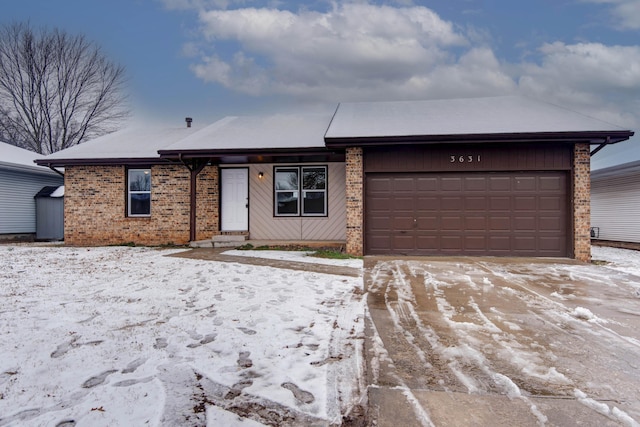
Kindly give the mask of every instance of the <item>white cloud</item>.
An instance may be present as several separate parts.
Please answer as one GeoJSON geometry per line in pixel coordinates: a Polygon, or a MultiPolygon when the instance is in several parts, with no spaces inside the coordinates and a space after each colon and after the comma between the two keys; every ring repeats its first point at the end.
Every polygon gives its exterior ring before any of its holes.
{"type": "Polygon", "coordinates": [[[213,10],[200,13],[203,34],[215,49],[215,54],[204,55],[202,63],[193,66],[196,75],[204,80],[218,82],[229,88],[253,94],[282,94],[315,101],[324,100],[424,98],[454,93],[459,96],[511,91],[515,88],[513,82],[503,71],[489,48],[470,48],[469,40],[431,10],[424,7],[395,7],[348,3],[334,6],[327,12],[246,8],[233,10],[213,10]],[[243,60],[239,61],[237,56],[222,58],[224,44],[238,43],[243,60]]]}
{"type": "MultiPolygon", "coordinates": [[[[198,52],[198,60],[191,69],[203,81],[216,83],[235,91],[257,96],[282,96],[305,102],[416,99],[486,96],[519,93],[556,103],[631,129],[640,128],[640,46],[609,46],[598,43],[567,44],[562,42],[544,44],[524,63],[500,61],[490,46],[493,37],[482,29],[470,28],[463,33],[458,26],[442,19],[430,9],[421,6],[403,7],[382,6],[365,3],[334,3],[330,9],[322,12],[305,9],[294,11],[263,8],[200,11],[201,34],[205,41],[186,49],[189,53],[198,52]]],[[[588,0],[613,2],[620,7],[625,0],[588,0]]]]}
{"type": "Polygon", "coordinates": [[[553,100],[564,105],[623,126],[640,126],[640,120],[637,115],[637,101],[640,97],[640,46],[607,46],[597,43],[582,43],[570,45],[558,42],[551,44],[545,44],[539,50],[542,55],[541,64],[531,63],[522,64],[519,70],[519,87],[523,93],[540,98],[553,100]]]}
{"type": "Polygon", "coordinates": [[[622,30],[635,30],[640,29],[640,0],[582,0],[591,3],[608,4],[612,5],[611,14],[614,20],[613,26],[622,30]]]}

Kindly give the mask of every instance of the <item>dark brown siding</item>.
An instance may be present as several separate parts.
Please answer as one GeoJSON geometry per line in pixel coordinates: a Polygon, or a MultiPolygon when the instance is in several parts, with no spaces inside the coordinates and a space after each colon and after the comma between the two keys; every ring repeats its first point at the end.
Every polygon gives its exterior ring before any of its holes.
{"type": "Polygon", "coordinates": [[[497,144],[491,145],[480,144],[472,145],[460,145],[456,144],[446,145],[408,146],[369,148],[365,150],[364,167],[365,172],[397,172],[476,171],[571,170],[572,145],[548,143],[535,145],[522,144],[514,145],[497,144]]]}
{"type": "Polygon", "coordinates": [[[569,172],[571,168],[571,146],[558,144],[512,146],[490,145],[404,146],[366,149],[364,158],[365,182],[365,254],[481,255],[512,256],[544,256],[563,257],[570,256],[569,237],[569,172]]]}

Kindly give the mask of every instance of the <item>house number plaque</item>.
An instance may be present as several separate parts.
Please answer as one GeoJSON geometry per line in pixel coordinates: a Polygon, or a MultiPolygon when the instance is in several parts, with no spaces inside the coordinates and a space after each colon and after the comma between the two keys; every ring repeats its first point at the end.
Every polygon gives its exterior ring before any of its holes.
{"type": "Polygon", "coordinates": [[[481,162],[481,155],[450,155],[450,163],[477,163],[481,162]]]}

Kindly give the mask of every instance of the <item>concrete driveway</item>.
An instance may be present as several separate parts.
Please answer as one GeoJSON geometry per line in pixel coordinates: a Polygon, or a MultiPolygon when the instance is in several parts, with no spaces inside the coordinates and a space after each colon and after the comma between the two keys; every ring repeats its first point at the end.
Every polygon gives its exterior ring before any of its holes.
{"type": "Polygon", "coordinates": [[[640,278],[595,265],[589,265],[566,260],[478,258],[404,258],[366,257],[365,262],[365,284],[368,290],[369,321],[365,354],[368,360],[369,424],[381,426],[599,426],[640,426],[640,278]]]}

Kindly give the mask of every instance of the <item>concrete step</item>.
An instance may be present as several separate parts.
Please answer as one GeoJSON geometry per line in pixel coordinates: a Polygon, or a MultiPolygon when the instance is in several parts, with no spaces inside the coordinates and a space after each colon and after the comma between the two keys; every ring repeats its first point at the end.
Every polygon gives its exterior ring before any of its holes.
{"type": "Polygon", "coordinates": [[[245,235],[226,235],[222,234],[224,235],[217,235],[212,238],[212,240],[214,243],[218,242],[222,243],[227,242],[236,242],[234,243],[242,242],[246,241],[247,236],[245,235]]]}
{"type": "Polygon", "coordinates": [[[216,248],[235,248],[241,246],[242,246],[244,241],[227,241],[217,242],[213,241],[213,247],[216,248]]]}
{"type": "Polygon", "coordinates": [[[197,248],[204,248],[209,247],[209,248],[213,247],[213,243],[212,240],[202,240],[200,241],[191,241],[189,244],[190,247],[197,248]]]}

